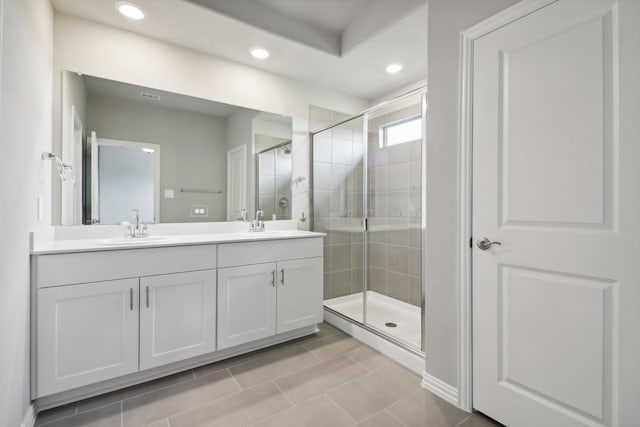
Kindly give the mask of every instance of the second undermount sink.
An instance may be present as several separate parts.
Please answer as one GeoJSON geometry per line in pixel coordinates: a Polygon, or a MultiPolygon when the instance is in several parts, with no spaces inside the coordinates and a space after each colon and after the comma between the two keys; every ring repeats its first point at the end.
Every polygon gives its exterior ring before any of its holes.
{"type": "Polygon", "coordinates": [[[123,245],[155,244],[170,243],[178,239],[162,236],[149,236],[147,237],[140,237],[136,238],[124,237],[119,237],[99,239],[94,240],[93,243],[100,245],[110,246],[123,245]]]}

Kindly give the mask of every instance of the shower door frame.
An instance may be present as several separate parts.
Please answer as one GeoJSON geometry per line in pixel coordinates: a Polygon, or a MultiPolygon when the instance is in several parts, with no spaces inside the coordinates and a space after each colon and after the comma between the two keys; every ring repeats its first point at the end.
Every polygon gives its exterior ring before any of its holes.
{"type": "MultiPolygon", "coordinates": [[[[335,315],[407,350],[422,357],[426,355],[425,316],[426,301],[425,294],[425,279],[424,256],[426,249],[426,214],[427,210],[426,197],[426,126],[427,86],[422,86],[378,104],[357,114],[351,116],[345,119],[311,132],[310,137],[311,146],[310,153],[310,188],[313,189],[314,155],[314,136],[322,132],[339,126],[359,118],[363,118],[363,171],[362,175],[363,181],[363,212],[362,221],[363,251],[363,272],[362,276],[363,308],[362,323],[324,305],[324,309],[335,315]],[[420,272],[421,288],[420,307],[421,311],[420,322],[420,349],[416,348],[367,324],[367,312],[368,268],[368,213],[367,209],[368,205],[368,115],[393,104],[416,95],[420,95],[422,127],[421,152],[421,183],[420,252],[421,268],[420,272]]],[[[314,212],[314,198],[312,189],[310,199],[310,212],[314,212]]],[[[311,215],[311,229],[314,229],[315,215],[311,215]]]]}

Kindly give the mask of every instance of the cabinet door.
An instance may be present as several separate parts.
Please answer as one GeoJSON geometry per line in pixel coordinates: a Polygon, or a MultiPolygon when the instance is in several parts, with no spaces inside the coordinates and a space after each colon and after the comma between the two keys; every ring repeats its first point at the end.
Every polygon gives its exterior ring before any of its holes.
{"type": "Polygon", "coordinates": [[[139,282],[137,278],[47,288],[38,290],[37,298],[37,396],[40,397],[138,371],[138,296],[139,282]]]}
{"type": "Polygon", "coordinates": [[[274,335],[276,331],[276,276],[276,264],[272,263],[225,268],[218,269],[218,349],[223,349],[274,335]]]}
{"type": "Polygon", "coordinates": [[[278,262],[277,323],[277,332],[281,333],[321,322],[323,317],[322,307],[323,301],[323,266],[322,257],[311,258],[278,262]]]}
{"type": "Polygon", "coordinates": [[[144,277],[140,279],[140,369],[147,369],[215,351],[216,314],[216,283],[215,270],[200,271],[144,277]]]}

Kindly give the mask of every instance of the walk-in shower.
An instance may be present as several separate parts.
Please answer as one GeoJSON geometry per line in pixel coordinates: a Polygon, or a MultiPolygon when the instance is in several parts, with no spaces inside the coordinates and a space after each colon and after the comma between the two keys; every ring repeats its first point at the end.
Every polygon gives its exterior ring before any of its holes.
{"type": "Polygon", "coordinates": [[[313,208],[312,229],[326,233],[324,252],[324,306],[333,313],[406,348],[416,351],[424,351],[422,336],[424,302],[421,265],[425,208],[423,197],[426,92],[418,90],[312,134],[313,208]]]}

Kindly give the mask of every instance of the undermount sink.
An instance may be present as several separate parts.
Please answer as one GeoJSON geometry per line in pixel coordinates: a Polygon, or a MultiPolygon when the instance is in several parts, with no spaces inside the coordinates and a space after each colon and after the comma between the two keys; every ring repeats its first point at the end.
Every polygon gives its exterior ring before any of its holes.
{"type": "Polygon", "coordinates": [[[283,235],[287,233],[290,233],[290,230],[274,230],[270,231],[266,231],[248,232],[244,232],[232,233],[240,237],[252,237],[257,238],[261,236],[272,236],[283,235]]]}
{"type": "Polygon", "coordinates": [[[93,243],[100,245],[129,245],[150,244],[169,243],[177,240],[173,238],[161,236],[149,236],[147,237],[139,237],[135,238],[125,237],[119,237],[100,239],[94,240],[93,243]]]}

